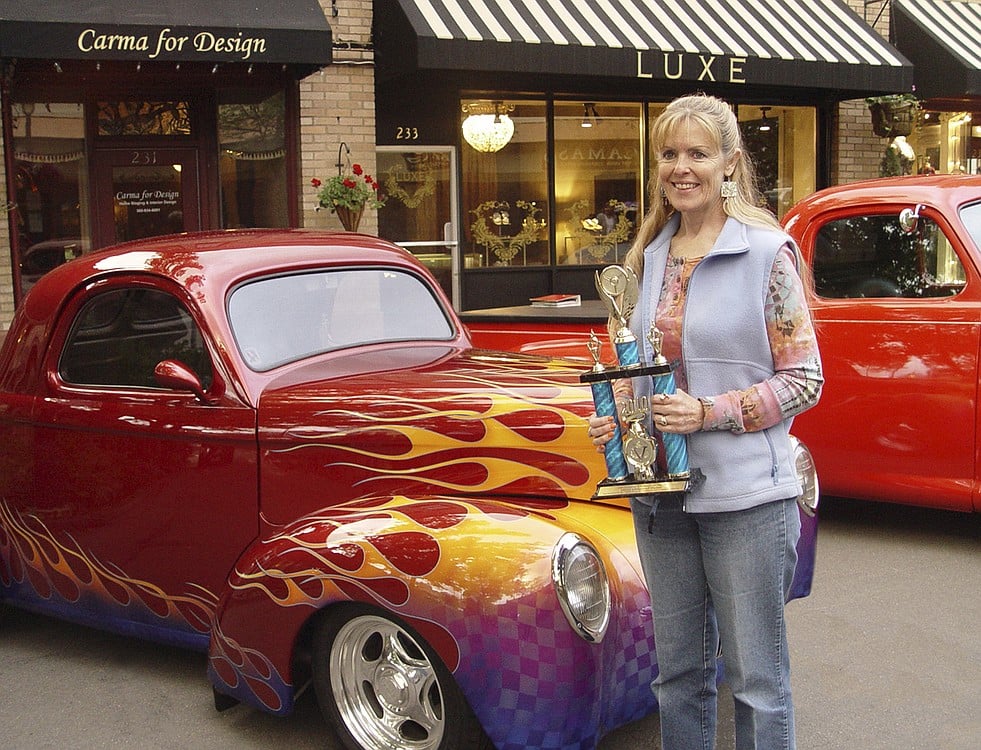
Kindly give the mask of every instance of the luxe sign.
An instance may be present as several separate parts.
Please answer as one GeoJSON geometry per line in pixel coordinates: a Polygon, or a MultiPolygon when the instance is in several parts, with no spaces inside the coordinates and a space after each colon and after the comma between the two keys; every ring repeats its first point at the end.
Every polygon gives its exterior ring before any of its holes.
{"type": "Polygon", "coordinates": [[[590,384],[597,415],[614,417],[615,433],[605,449],[607,476],[598,486],[594,498],[625,497],[687,491],[690,477],[685,436],[677,434],[663,434],[651,428],[651,405],[649,396],[641,396],[627,400],[617,409],[612,386],[613,381],[627,378],[652,377],[652,393],[671,393],[675,390],[673,370],[660,352],[661,333],[653,326],[648,337],[655,355],[653,363],[640,362],[638,344],[629,327],[629,319],[638,301],[638,283],[636,275],[627,267],[609,266],[596,276],[596,286],[614,321],[614,342],[619,366],[610,370],[599,361],[600,343],[595,334],[591,335],[589,350],[594,362],[593,368],[580,376],[580,380],[590,384]]]}
{"type": "Polygon", "coordinates": [[[670,80],[684,79],[699,82],[720,82],[736,84],[747,84],[745,69],[748,58],[674,52],[662,52],[654,50],[636,50],[637,65],[636,76],[640,78],[654,78],[670,80]]]}

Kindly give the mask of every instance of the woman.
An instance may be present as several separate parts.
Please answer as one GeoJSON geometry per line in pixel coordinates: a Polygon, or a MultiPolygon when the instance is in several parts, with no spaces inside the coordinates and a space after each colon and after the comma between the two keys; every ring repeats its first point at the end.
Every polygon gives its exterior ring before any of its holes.
{"type": "MultiPolygon", "coordinates": [[[[753,166],[743,147],[737,119],[725,101],[698,94],[674,100],[654,123],[651,138],[657,163],[651,208],[625,261],[641,280],[641,294],[630,327],[646,348],[644,359],[653,359],[647,334],[655,324],[662,334],[662,352],[676,369],[677,393],[650,397],[653,425],[660,432],[686,434],[693,487],[681,499],[671,495],[634,498],[631,503],[642,565],[651,592],[659,673],[653,685],[660,705],[662,750],[713,749],[716,736],[716,658],[720,641],[726,678],[734,693],[737,749],[795,748],[788,651],[783,607],[793,579],[800,522],[795,498],[799,495],[789,434],[792,417],[816,403],[823,383],[818,350],[806,303],[794,244],[759,202],[753,166]]],[[[618,398],[651,394],[650,377],[616,382],[618,398]]],[[[612,435],[612,419],[592,416],[589,432],[599,451],[612,435]]]]}

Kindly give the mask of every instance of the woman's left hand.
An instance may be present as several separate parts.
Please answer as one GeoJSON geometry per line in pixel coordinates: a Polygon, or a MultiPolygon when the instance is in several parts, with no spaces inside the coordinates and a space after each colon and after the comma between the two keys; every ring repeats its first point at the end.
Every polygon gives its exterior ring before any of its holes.
{"type": "Polygon", "coordinates": [[[702,402],[683,391],[679,390],[672,394],[653,394],[650,398],[652,418],[655,428],[661,432],[685,434],[695,432],[702,428],[704,415],[702,402]]]}

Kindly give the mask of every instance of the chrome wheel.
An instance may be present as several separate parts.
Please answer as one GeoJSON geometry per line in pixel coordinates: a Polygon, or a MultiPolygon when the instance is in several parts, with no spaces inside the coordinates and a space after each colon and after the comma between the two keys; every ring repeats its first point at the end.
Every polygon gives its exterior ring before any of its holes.
{"type": "Polygon", "coordinates": [[[328,663],[331,698],[336,708],[339,721],[360,747],[366,750],[437,750],[443,738],[446,721],[443,696],[435,668],[422,647],[406,630],[388,618],[372,614],[364,614],[350,618],[337,629],[329,649],[328,663]]]}

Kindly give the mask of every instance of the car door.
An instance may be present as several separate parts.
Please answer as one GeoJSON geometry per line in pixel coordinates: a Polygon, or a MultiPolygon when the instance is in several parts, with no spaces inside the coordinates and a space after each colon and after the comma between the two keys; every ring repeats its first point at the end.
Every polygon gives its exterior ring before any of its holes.
{"type": "Polygon", "coordinates": [[[812,306],[820,344],[826,382],[820,405],[796,419],[794,431],[813,451],[824,493],[971,510],[974,478],[981,284],[967,248],[954,227],[940,212],[922,205],[916,227],[909,233],[900,227],[899,214],[905,206],[866,205],[829,211],[811,219],[804,231],[802,245],[812,264],[814,288],[812,306]]]}
{"type": "Polygon", "coordinates": [[[44,365],[48,390],[35,409],[36,490],[29,507],[21,508],[21,519],[46,552],[36,576],[48,590],[45,606],[72,605],[72,613],[98,620],[101,626],[204,647],[215,604],[237,556],[257,534],[257,480],[254,411],[221,387],[224,378],[212,344],[179,291],[136,276],[95,285],[69,300],[58,323],[44,365]],[[152,373],[157,361],[168,358],[180,360],[197,372],[210,398],[206,404],[190,393],[158,387],[152,373]]]}

